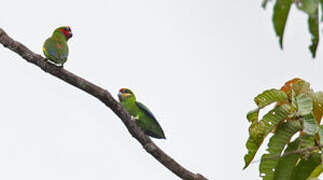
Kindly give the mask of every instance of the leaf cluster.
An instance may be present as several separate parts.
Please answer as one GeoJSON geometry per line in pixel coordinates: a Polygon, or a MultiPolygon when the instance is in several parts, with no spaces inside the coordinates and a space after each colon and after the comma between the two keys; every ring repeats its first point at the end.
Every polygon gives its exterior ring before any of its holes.
{"type": "MultiPolygon", "coordinates": [[[[321,4],[321,8],[323,12],[323,0],[276,0],[273,9],[273,15],[272,19],[274,27],[276,34],[279,38],[279,43],[281,48],[283,48],[283,38],[287,20],[290,12],[290,10],[293,4],[300,10],[308,15],[308,20],[307,20],[309,31],[311,35],[311,44],[309,47],[309,49],[311,53],[313,58],[315,58],[318,45],[319,41],[319,7],[321,4]]],[[[262,7],[265,8],[269,0],[263,0],[262,7]]],[[[321,13],[322,15],[321,21],[323,21],[323,13],[321,13]]]]}
{"type": "Polygon", "coordinates": [[[254,98],[257,108],[247,114],[247,119],[251,124],[249,128],[249,137],[246,144],[248,151],[244,158],[245,163],[244,169],[247,168],[254,158],[256,153],[266,137],[270,135],[267,152],[262,155],[259,167],[260,175],[264,180],[306,180],[318,177],[323,171],[321,163],[323,157],[320,148],[323,144],[323,128],[320,124],[323,113],[323,92],[314,92],[310,87],[310,83],[298,78],[289,81],[280,89],[270,89],[265,91],[254,98]],[[275,102],[275,106],[261,118],[259,118],[259,112],[265,107],[275,102]]]}

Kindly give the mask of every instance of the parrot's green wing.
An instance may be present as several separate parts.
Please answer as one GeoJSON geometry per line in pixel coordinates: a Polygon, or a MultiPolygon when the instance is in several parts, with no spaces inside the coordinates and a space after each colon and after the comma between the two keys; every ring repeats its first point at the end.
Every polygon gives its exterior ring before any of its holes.
{"type": "Polygon", "coordinates": [[[139,102],[136,101],[136,105],[142,110],[147,114],[145,115],[147,115],[152,118],[158,123],[155,117],[152,113],[148,108],[149,107],[147,107],[143,104],[139,102]]]}
{"type": "Polygon", "coordinates": [[[149,122],[151,125],[149,129],[145,130],[145,133],[150,136],[157,138],[161,138],[166,139],[166,138],[162,129],[155,117],[152,113],[145,105],[141,103],[136,101],[136,105],[150,118],[148,119],[152,122],[149,122]]]}
{"type": "Polygon", "coordinates": [[[53,38],[48,38],[45,42],[43,48],[44,53],[47,58],[57,64],[63,64],[66,62],[68,55],[69,52],[68,47],[66,41],[53,38]]]}

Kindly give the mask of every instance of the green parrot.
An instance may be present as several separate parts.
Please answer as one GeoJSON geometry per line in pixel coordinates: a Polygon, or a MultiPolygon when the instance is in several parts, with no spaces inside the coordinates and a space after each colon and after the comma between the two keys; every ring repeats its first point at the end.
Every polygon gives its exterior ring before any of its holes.
{"type": "Polygon", "coordinates": [[[136,101],[136,100],[135,96],[131,90],[124,88],[123,88],[119,90],[119,92],[118,97],[121,104],[136,120],[136,124],[141,128],[146,135],[156,138],[161,139],[166,139],[166,138],[162,129],[155,117],[147,107],[141,103],[136,101]]]}
{"type": "Polygon", "coordinates": [[[69,52],[67,42],[72,36],[71,28],[68,26],[63,26],[58,28],[56,28],[51,37],[46,40],[43,46],[43,52],[47,59],[56,64],[62,66],[67,60],[68,54],[69,52]]]}

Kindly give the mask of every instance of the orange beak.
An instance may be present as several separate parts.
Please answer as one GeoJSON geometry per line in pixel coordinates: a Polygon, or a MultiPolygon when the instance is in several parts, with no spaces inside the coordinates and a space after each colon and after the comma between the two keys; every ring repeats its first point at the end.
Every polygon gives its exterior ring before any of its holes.
{"type": "Polygon", "coordinates": [[[130,94],[128,93],[122,93],[122,96],[125,97],[130,96],[130,94]]]}

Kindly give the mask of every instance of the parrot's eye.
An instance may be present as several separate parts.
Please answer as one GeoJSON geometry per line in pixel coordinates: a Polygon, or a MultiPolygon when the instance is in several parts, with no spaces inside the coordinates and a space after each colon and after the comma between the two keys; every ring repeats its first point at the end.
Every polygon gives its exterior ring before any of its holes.
{"type": "Polygon", "coordinates": [[[65,31],[69,31],[69,29],[68,28],[64,28],[65,31]]]}

